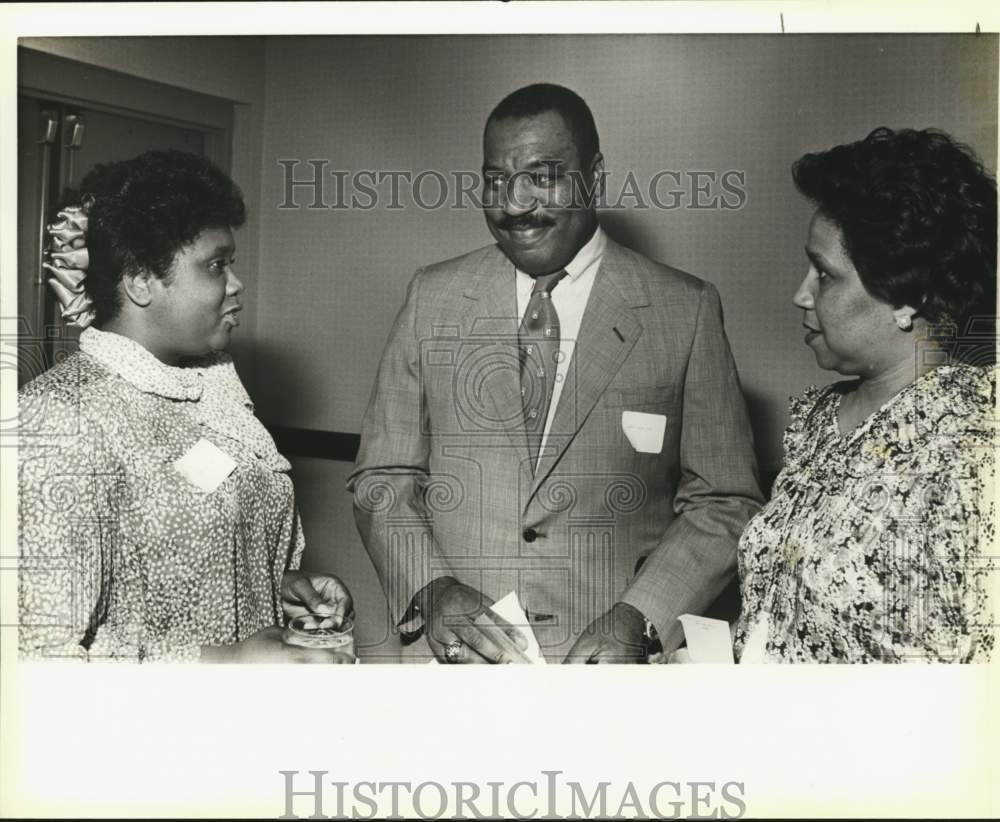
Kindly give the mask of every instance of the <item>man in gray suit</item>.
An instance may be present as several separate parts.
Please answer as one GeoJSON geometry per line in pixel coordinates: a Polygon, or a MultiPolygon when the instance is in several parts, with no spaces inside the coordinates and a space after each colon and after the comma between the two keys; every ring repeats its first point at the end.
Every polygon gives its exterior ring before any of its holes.
{"type": "Polygon", "coordinates": [[[683,641],[678,615],[704,612],[732,577],[739,533],[762,502],[745,405],[723,325],[719,296],[712,285],[622,247],[599,228],[594,200],[602,185],[604,164],[593,119],[585,102],[569,89],[542,83],[514,91],[490,113],[484,135],[484,214],[496,244],[417,271],[384,351],[351,479],[357,525],[384,587],[391,613],[404,639],[424,635],[404,653],[456,663],[512,661],[520,652],[503,639],[520,633],[496,616],[492,626],[479,617],[495,600],[515,590],[547,660],[596,663],[645,661],[657,642],[667,654],[683,641]]]}

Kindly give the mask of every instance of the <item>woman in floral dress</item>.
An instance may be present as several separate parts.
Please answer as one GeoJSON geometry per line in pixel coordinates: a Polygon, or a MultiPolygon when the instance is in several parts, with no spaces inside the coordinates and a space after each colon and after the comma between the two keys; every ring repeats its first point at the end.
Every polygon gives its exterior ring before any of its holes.
{"type": "Polygon", "coordinates": [[[851,378],[793,399],[785,440],[785,462],[768,503],[742,534],[738,554],[743,608],[735,633],[736,652],[742,662],[967,662],[987,659],[995,641],[989,591],[999,569],[991,566],[995,533],[993,496],[995,435],[995,329],[997,212],[995,183],[969,151],[940,132],[879,129],[864,140],[800,158],[792,171],[797,188],[816,205],[805,249],[810,266],[794,300],[802,315],[806,343],[820,366],[851,378]]]}

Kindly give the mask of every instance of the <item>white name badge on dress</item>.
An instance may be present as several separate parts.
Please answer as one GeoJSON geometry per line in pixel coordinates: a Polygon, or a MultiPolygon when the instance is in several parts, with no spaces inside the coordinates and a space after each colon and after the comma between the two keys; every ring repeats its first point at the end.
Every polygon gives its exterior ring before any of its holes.
{"type": "Polygon", "coordinates": [[[666,423],[665,415],[633,411],[623,411],[621,423],[623,431],[631,444],[636,451],[644,453],[660,453],[662,449],[666,423]]]}
{"type": "Polygon", "coordinates": [[[211,493],[236,469],[237,464],[229,455],[205,438],[201,438],[180,458],[173,463],[174,467],[184,478],[203,491],[211,493]]]}

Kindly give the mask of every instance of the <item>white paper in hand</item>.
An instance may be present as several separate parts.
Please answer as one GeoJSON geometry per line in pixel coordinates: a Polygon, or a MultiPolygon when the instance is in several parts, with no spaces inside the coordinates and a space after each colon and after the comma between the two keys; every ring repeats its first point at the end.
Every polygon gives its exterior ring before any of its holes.
{"type": "Polygon", "coordinates": [[[665,415],[633,411],[623,411],[621,423],[623,431],[635,450],[642,453],[660,453],[662,449],[666,423],[665,415]]]}
{"type": "MultiPolygon", "coordinates": [[[[547,664],[545,659],[541,652],[540,647],[528,621],[526,614],[521,606],[515,591],[511,592],[493,605],[489,610],[505,619],[512,625],[527,639],[528,647],[524,652],[533,664],[547,664]]],[[[434,657],[428,664],[438,664],[438,660],[434,657]]]]}
{"type": "Polygon", "coordinates": [[[726,621],[688,614],[679,616],[685,635],[691,663],[723,663],[734,664],[734,659],[729,625],[726,621]]]}
{"type": "Polygon", "coordinates": [[[496,603],[490,609],[515,627],[526,639],[528,643],[525,653],[533,664],[546,664],[546,661],[540,650],[539,645],[515,591],[511,592],[496,603]]]}
{"type": "Polygon", "coordinates": [[[211,493],[236,469],[236,463],[229,455],[205,438],[201,438],[180,458],[174,462],[174,468],[191,483],[205,492],[211,493]]]}

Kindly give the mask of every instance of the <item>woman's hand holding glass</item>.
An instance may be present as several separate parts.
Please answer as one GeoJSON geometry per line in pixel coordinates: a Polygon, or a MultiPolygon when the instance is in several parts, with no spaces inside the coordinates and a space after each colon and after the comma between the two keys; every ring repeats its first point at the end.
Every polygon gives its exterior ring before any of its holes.
{"type": "Polygon", "coordinates": [[[259,631],[242,641],[227,645],[203,647],[200,661],[204,663],[253,663],[272,664],[287,663],[310,664],[350,664],[354,662],[354,657],[334,650],[321,648],[308,648],[286,644],[284,640],[284,630],[278,626],[272,626],[259,631]]]}
{"type": "Polygon", "coordinates": [[[200,661],[207,663],[253,663],[354,664],[355,658],[349,651],[353,651],[353,638],[350,634],[353,627],[353,599],[346,585],[337,576],[297,571],[286,571],[282,578],[281,588],[282,608],[288,621],[320,617],[324,626],[328,621],[338,635],[346,634],[350,641],[350,648],[341,640],[338,647],[323,647],[322,643],[312,642],[305,644],[288,641],[288,630],[278,626],[268,627],[239,642],[228,645],[203,647],[200,661]]]}
{"type": "Polygon", "coordinates": [[[334,618],[334,625],[342,623],[345,618],[353,617],[353,599],[347,586],[335,575],[306,572],[295,570],[285,572],[282,579],[281,589],[282,607],[286,617],[290,619],[308,614],[321,614],[334,618]]]}
{"type": "Polygon", "coordinates": [[[297,570],[284,572],[281,589],[282,605],[287,622],[283,639],[288,645],[337,652],[340,661],[354,661],[353,621],[353,599],[347,587],[338,577],[329,574],[311,573],[297,570]]]}

